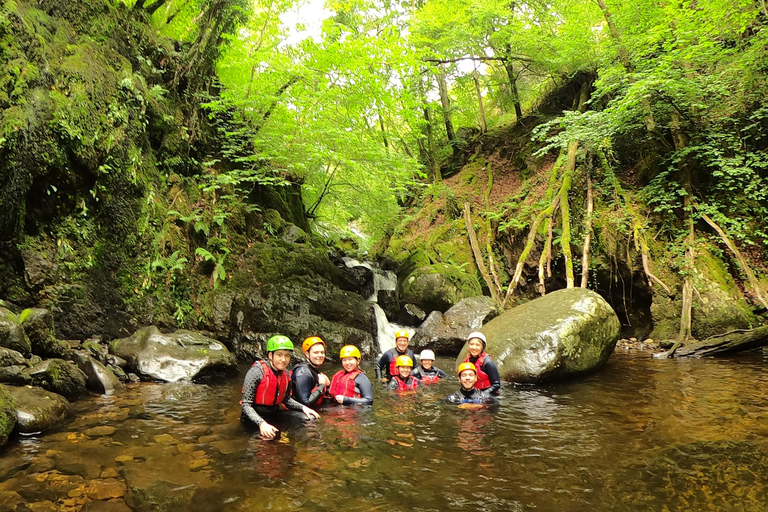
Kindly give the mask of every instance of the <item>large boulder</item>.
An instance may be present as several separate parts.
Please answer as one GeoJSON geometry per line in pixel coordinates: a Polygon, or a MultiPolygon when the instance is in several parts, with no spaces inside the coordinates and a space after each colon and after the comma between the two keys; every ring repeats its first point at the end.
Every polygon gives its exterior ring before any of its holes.
{"type": "Polygon", "coordinates": [[[111,395],[116,391],[124,388],[123,384],[111,370],[85,351],[77,351],[74,355],[74,360],[79,368],[86,376],[86,386],[91,390],[102,394],[111,395]]]}
{"type": "Polygon", "coordinates": [[[45,357],[63,358],[68,356],[71,351],[69,345],[62,341],[56,339],[54,333],[54,323],[52,314],[49,310],[41,308],[30,308],[24,310],[19,316],[20,322],[30,341],[32,353],[45,357]]]}
{"type": "Polygon", "coordinates": [[[45,431],[59,424],[66,419],[71,407],[69,401],[58,394],[37,387],[23,386],[25,387],[7,386],[9,391],[15,402],[17,423],[16,429],[22,433],[33,433],[45,431]]]}
{"type": "Polygon", "coordinates": [[[25,359],[23,355],[19,352],[4,347],[0,347],[0,368],[2,368],[13,365],[25,365],[25,359]]]}
{"type": "Polygon", "coordinates": [[[6,386],[0,384],[0,447],[5,445],[9,436],[15,427],[17,422],[16,406],[13,397],[6,386]]]}
{"type": "Polygon", "coordinates": [[[23,373],[26,379],[25,383],[40,387],[61,395],[70,400],[74,400],[87,392],[86,385],[86,375],[76,367],[73,363],[59,359],[48,359],[35,364],[32,368],[26,369],[23,373]]]}
{"type": "Polygon", "coordinates": [[[0,306],[0,347],[5,347],[19,352],[26,356],[30,355],[31,351],[31,346],[30,341],[24,330],[18,317],[6,308],[0,306]]]}
{"type": "MultiPolygon", "coordinates": [[[[619,337],[620,323],[616,314],[609,304],[598,294],[590,290],[579,288],[570,288],[556,291],[505,312],[485,325],[482,330],[488,339],[487,351],[495,359],[502,380],[520,383],[542,383],[555,381],[586,374],[600,368],[610,356],[619,337]]],[[[466,358],[467,349],[466,345],[456,361],[466,358]]]]}
{"type": "Polygon", "coordinates": [[[471,332],[480,330],[484,322],[498,314],[498,308],[496,303],[492,298],[484,296],[465,298],[445,313],[433,311],[418,329],[411,340],[412,349],[430,348],[442,355],[454,355],[459,353],[471,332]]]}
{"type": "Polygon", "coordinates": [[[237,371],[236,360],[222,343],[187,330],[178,330],[173,333],[163,334],[155,325],[139,329],[130,337],[114,340],[109,345],[110,352],[126,360],[129,369],[146,379],[170,382],[185,380],[195,380],[219,373],[230,374],[237,371]]]}
{"type": "Polygon", "coordinates": [[[403,302],[412,303],[427,311],[438,310],[444,312],[464,298],[483,295],[479,282],[475,276],[465,272],[454,265],[443,263],[439,263],[417,268],[402,281],[400,296],[403,302]]]}

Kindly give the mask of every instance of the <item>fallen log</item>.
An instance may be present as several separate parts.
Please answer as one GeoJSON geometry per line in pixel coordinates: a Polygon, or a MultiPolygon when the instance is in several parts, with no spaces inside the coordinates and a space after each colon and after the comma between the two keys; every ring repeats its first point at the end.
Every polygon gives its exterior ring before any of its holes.
{"type": "Polygon", "coordinates": [[[659,354],[654,354],[655,358],[673,357],[680,358],[685,357],[698,358],[702,357],[727,355],[768,345],[768,325],[752,329],[735,330],[719,335],[715,335],[700,341],[691,341],[673,351],[672,350],[659,354]]]}

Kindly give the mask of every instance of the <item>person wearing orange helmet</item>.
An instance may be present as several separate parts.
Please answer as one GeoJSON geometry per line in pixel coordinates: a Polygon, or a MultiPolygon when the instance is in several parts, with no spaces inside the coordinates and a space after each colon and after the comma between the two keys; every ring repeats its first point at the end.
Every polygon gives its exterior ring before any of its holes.
{"type": "Polygon", "coordinates": [[[477,376],[477,372],[474,364],[470,362],[462,362],[457,369],[457,373],[461,386],[459,390],[445,398],[448,403],[460,405],[463,404],[480,404],[492,402],[493,398],[488,392],[480,390],[476,388],[477,376]]]}
{"type": "Polygon", "coordinates": [[[490,356],[485,352],[487,343],[485,335],[480,332],[471,332],[468,337],[468,354],[463,362],[468,362],[473,363],[476,369],[477,382],[476,387],[481,390],[486,390],[492,395],[498,395],[501,385],[500,377],[497,366],[490,356]]]}
{"type": "Polygon", "coordinates": [[[373,401],[373,395],[371,382],[359,366],[361,357],[359,349],[352,345],[345,345],[340,351],[340,357],[343,369],[334,374],[330,384],[329,393],[334,401],[342,405],[372,405],[373,401]]]}
{"type": "Polygon", "coordinates": [[[302,344],[305,360],[297,364],[294,368],[291,376],[292,396],[298,402],[309,407],[316,407],[322,404],[327,389],[330,385],[330,379],[318,370],[325,360],[325,342],[319,336],[312,336],[306,338],[302,344]]]}
{"type": "Polygon", "coordinates": [[[406,355],[399,355],[396,360],[396,365],[398,374],[393,377],[387,385],[387,390],[404,391],[416,389],[419,384],[419,380],[411,375],[411,373],[413,366],[413,359],[406,355]]]}
{"type": "Polygon", "coordinates": [[[375,367],[376,377],[383,382],[389,382],[398,372],[396,362],[397,358],[401,355],[407,355],[412,361],[415,360],[415,355],[408,347],[410,334],[405,330],[400,330],[395,333],[395,347],[382,354],[375,367]]]}

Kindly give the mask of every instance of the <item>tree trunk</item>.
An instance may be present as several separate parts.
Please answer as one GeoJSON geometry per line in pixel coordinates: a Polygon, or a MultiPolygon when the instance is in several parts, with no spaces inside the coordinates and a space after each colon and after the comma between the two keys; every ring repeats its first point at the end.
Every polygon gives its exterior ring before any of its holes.
{"type": "Polygon", "coordinates": [[[503,62],[510,84],[510,90],[516,116],[516,121],[521,120],[523,116],[517,83],[517,80],[519,75],[515,70],[511,61],[508,57],[503,62]]]}
{"type": "Polygon", "coordinates": [[[575,168],[576,155],[579,145],[579,141],[570,141],[568,148],[568,159],[563,177],[563,182],[560,192],[560,205],[562,229],[561,242],[561,248],[565,262],[566,288],[573,288],[575,282],[571,246],[570,213],[568,197],[575,168]]]}
{"type": "Polygon", "coordinates": [[[486,133],[487,129],[486,121],[481,89],[480,90],[479,75],[477,68],[473,72],[473,78],[475,85],[478,102],[480,119],[480,123],[481,133],[486,133]]]}
{"type": "Polygon", "coordinates": [[[469,203],[464,203],[464,216],[465,224],[473,253],[477,266],[488,287],[492,297],[497,304],[500,303],[498,293],[485,266],[483,258],[472,221],[470,207],[469,203]]]}
{"type": "Polygon", "coordinates": [[[428,148],[429,160],[431,164],[433,183],[438,183],[442,180],[441,175],[439,163],[438,163],[432,128],[432,125],[429,107],[425,105],[424,110],[424,116],[426,123],[426,128],[428,144],[428,148]]]}
{"type": "Polygon", "coordinates": [[[587,174],[586,178],[587,184],[587,214],[585,220],[585,236],[582,254],[582,265],[581,288],[587,288],[588,281],[590,248],[592,229],[593,199],[592,183],[589,169],[587,169],[587,174]]]}
{"type": "MultiPolygon", "coordinates": [[[[489,270],[491,274],[499,296],[501,295],[502,289],[499,277],[495,267],[493,255],[493,245],[495,242],[495,235],[491,221],[490,216],[486,213],[486,229],[487,233],[486,248],[489,264],[489,270]]],[[[488,182],[484,196],[484,199],[486,212],[491,212],[490,195],[493,185],[493,173],[492,164],[489,162],[487,166],[488,182]]]]}
{"type": "Polygon", "coordinates": [[[385,127],[384,120],[380,112],[377,112],[380,127],[381,133],[382,131],[383,142],[385,149],[389,150],[389,144],[385,127]]]}
{"type": "MultiPolygon", "coordinates": [[[[686,248],[685,252],[684,279],[682,294],[681,318],[679,340],[684,343],[691,335],[693,293],[694,289],[693,274],[695,263],[694,245],[695,241],[695,229],[693,215],[693,196],[690,166],[683,157],[680,163],[680,183],[685,193],[683,200],[683,212],[686,222],[688,234],[685,241],[686,248]]],[[[687,146],[687,139],[681,127],[681,122],[678,113],[673,111],[671,115],[670,129],[676,150],[680,151],[687,146]]]]}
{"type": "Polygon", "coordinates": [[[678,348],[674,355],[676,357],[691,357],[695,358],[707,356],[727,355],[768,345],[768,326],[763,326],[749,330],[737,330],[722,334],[713,336],[700,341],[696,341],[678,348]]]}
{"type": "Polygon", "coordinates": [[[451,142],[454,140],[455,136],[453,125],[451,119],[451,112],[450,99],[448,95],[448,91],[444,65],[440,63],[438,77],[438,85],[441,102],[448,141],[451,142]]]}

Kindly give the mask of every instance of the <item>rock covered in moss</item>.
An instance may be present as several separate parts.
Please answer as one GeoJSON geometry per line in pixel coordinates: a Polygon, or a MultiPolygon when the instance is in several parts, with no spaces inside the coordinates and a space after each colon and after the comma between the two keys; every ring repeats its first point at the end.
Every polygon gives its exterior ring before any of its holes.
{"type": "Polygon", "coordinates": [[[418,268],[409,274],[402,283],[400,295],[403,301],[415,304],[426,311],[438,310],[444,312],[464,298],[483,295],[479,282],[476,277],[451,264],[439,263],[418,268]]]}
{"type": "Polygon", "coordinates": [[[0,447],[6,444],[8,437],[11,433],[16,425],[17,421],[16,406],[15,402],[8,388],[4,385],[0,385],[0,447]]]}
{"type": "Polygon", "coordinates": [[[86,377],[84,373],[76,367],[73,363],[59,359],[47,359],[35,365],[24,372],[29,384],[40,387],[61,395],[65,397],[69,400],[74,400],[87,392],[86,383],[86,377]]]}
{"type": "MultiPolygon", "coordinates": [[[[616,314],[609,304],[598,294],[590,290],[579,288],[570,288],[556,291],[505,312],[483,326],[482,331],[487,336],[487,351],[497,363],[501,380],[522,383],[546,383],[583,375],[599,369],[609,358],[619,337],[620,323],[616,314]]],[[[466,345],[458,357],[457,362],[465,359],[467,351],[466,345]]]]}
{"type": "Polygon", "coordinates": [[[6,308],[0,307],[0,347],[4,347],[21,353],[26,356],[30,355],[31,351],[31,344],[29,339],[24,330],[18,317],[6,308]]]}
{"type": "Polygon", "coordinates": [[[219,373],[229,374],[237,371],[236,359],[223,344],[217,341],[187,330],[178,330],[173,333],[164,334],[154,325],[137,330],[131,337],[114,340],[109,345],[111,353],[126,360],[129,369],[146,379],[173,382],[184,380],[195,380],[219,373]]]}
{"type": "Polygon", "coordinates": [[[45,431],[59,424],[65,420],[71,408],[69,401],[65,398],[55,393],[38,387],[26,386],[21,387],[9,386],[8,389],[15,402],[15,412],[17,420],[17,430],[22,433],[33,433],[45,431]]]}
{"type": "Polygon", "coordinates": [[[458,353],[466,342],[468,336],[471,332],[480,330],[485,321],[498,314],[497,305],[492,298],[484,296],[463,299],[444,314],[434,310],[418,329],[414,335],[411,341],[414,350],[422,348],[431,348],[440,355],[454,355],[458,353]]]}
{"type": "Polygon", "coordinates": [[[53,316],[49,310],[41,308],[31,308],[23,310],[19,317],[21,324],[30,341],[32,352],[43,357],[64,358],[71,352],[69,346],[64,342],[56,339],[54,333],[54,323],[53,316]]]}

